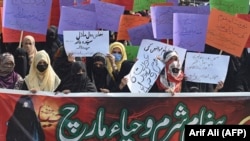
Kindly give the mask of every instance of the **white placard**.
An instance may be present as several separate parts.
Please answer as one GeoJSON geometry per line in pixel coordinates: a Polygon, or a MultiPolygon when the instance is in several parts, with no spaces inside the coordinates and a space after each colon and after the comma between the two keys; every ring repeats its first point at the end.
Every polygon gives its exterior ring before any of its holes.
{"type": "Polygon", "coordinates": [[[219,81],[223,81],[224,83],[227,74],[229,62],[230,57],[226,55],[207,54],[203,53],[199,53],[187,52],[186,57],[184,71],[186,78],[187,81],[198,82],[203,83],[218,84],[219,81]]]}
{"type": "Polygon", "coordinates": [[[152,87],[165,65],[163,62],[155,58],[156,59],[150,59],[148,54],[147,57],[145,57],[149,59],[140,60],[136,61],[127,77],[128,78],[128,82],[127,85],[132,93],[148,93],[149,91],[152,87]]]}
{"type": "Polygon", "coordinates": [[[164,52],[169,51],[176,51],[178,55],[180,62],[180,64],[184,64],[183,63],[185,56],[187,50],[186,49],[175,46],[170,45],[165,43],[163,43],[159,41],[151,40],[147,39],[143,39],[140,45],[139,50],[137,55],[137,59],[144,59],[145,57],[145,55],[149,55],[149,57],[153,59],[159,57],[163,58],[163,56],[164,52]]]}
{"type": "Polygon", "coordinates": [[[63,31],[64,44],[65,50],[67,54],[72,53],[73,53],[74,56],[79,57],[84,57],[82,56],[88,57],[93,56],[96,52],[100,52],[104,54],[107,54],[109,51],[109,31],[85,30],[83,31],[63,31]]]}

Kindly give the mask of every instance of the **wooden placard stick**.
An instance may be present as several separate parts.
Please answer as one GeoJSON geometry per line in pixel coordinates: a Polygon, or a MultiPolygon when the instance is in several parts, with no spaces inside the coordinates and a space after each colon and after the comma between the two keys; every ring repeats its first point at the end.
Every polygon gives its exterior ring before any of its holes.
{"type": "Polygon", "coordinates": [[[20,38],[18,48],[21,48],[23,35],[23,31],[22,29],[20,36],[20,38]]]}

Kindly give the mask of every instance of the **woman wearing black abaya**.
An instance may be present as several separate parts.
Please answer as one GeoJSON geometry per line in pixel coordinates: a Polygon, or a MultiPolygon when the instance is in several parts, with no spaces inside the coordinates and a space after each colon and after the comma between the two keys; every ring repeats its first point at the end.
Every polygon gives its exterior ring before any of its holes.
{"type": "Polygon", "coordinates": [[[128,75],[133,66],[135,62],[134,61],[126,60],[122,62],[120,71],[118,75],[117,81],[116,83],[118,84],[117,87],[112,90],[114,92],[130,92],[130,91],[127,85],[128,79],[127,80],[126,75],[128,75]]]}
{"type": "MultiPolygon", "coordinates": [[[[68,77],[70,77],[71,66],[75,59],[72,55],[69,55],[69,57],[66,53],[64,46],[61,46],[57,51],[54,57],[54,61],[52,65],[53,68],[55,72],[61,80],[61,84],[63,84],[67,81],[68,77]]],[[[61,85],[59,85],[58,89],[61,90],[61,85]]]]}
{"type": "Polygon", "coordinates": [[[45,136],[42,128],[35,112],[32,100],[30,96],[24,95],[25,96],[21,96],[19,100],[17,101],[13,114],[7,123],[7,128],[6,141],[43,141],[45,140],[45,136]]]}
{"type": "Polygon", "coordinates": [[[87,75],[86,66],[83,62],[79,61],[77,61],[73,63],[71,67],[71,71],[69,72],[70,76],[64,83],[61,83],[60,87],[61,88],[57,90],[60,91],[61,91],[66,94],[72,92],[97,92],[97,90],[95,84],[89,79],[87,75]]]}
{"type": "Polygon", "coordinates": [[[233,91],[240,92],[249,92],[250,90],[250,54],[247,50],[246,48],[243,52],[242,57],[242,64],[238,72],[237,72],[235,81],[233,81],[234,83],[233,91]]]}
{"type": "Polygon", "coordinates": [[[102,92],[106,93],[110,92],[113,87],[115,87],[115,83],[108,71],[107,68],[107,64],[106,57],[104,54],[97,52],[91,57],[87,58],[87,62],[88,75],[92,82],[95,84],[98,91],[98,92],[102,92]]]}
{"type": "MultiPolygon", "coordinates": [[[[227,71],[226,79],[225,79],[223,88],[220,89],[219,92],[233,92],[235,87],[235,80],[238,78],[236,77],[239,70],[242,66],[242,64],[246,58],[244,51],[243,52],[241,57],[238,57],[227,53],[226,52],[222,52],[223,55],[229,55],[230,57],[228,68],[228,73],[227,71]]],[[[207,53],[216,54],[220,54],[220,50],[217,49],[211,46],[206,44],[205,48],[205,52],[207,53]]]]}
{"type": "Polygon", "coordinates": [[[49,55],[51,62],[52,64],[54,60],[54,56],[58,49],[62,46],[62,42],[59,40],[58,33],[58,29],[57,27],[52,25],[53,26],[50,26],[47,30],[46,38],[46,42],[44,48],[44,49],[49,55]]]}
{"type": "Polygon", "coordinates": [[[14,67],[15,72],[16,72],[22,76],[23,78],[28,74],[29,68],[28,59],[29,61],[28,54],[25,50],[24,48],[17,48],[14,53],[13,56],[14,54],[15,64],[15,69],[14,67]]]}

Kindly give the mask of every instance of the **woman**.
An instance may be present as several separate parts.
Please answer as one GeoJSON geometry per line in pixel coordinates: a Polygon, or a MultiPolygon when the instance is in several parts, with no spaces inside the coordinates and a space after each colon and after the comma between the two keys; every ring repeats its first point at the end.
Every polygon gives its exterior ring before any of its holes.
{"type": "Polygon", "coordinates": [[[110,92],[113,87],[115,86],[115,82],[112,78],[107,69],[107,64],[106,57],[104,54],[97,52],[92,57],[88,58],[87,59],[87,66],[89,66],[88,69],[88,75],[91,80],[95,85],[98,91],[98,92],[102,92],[106,93],[110,92]]]}
{"type": "Polygon", "coordinates": [[[126,60],[122,62],[121,68],[118,76],[117,83],[116,81],[117,85],[116,89],[113,89],[114,92],[130,92],[130,91],[127,85],[128,80],[129,79],[125,76],[128,75],[132,68],[135,62],[134,61],[126,60]]]}
{"type": "Polygon", "coordinates": [[[180,61],[179,63],[179,58],[176,52],[174,51],[168,51],[163,54],[163,62],[165,63],[165,67],[160,75],[156,81],[156,83],[160,92],[164,92],[171,93],[173,96],[176,92],[177,93],[181,92],[183,77],[184,79],[184,74],[181,68],[180,61]]]}
{"type": "Polygon", "coordinates": [[[15,108],[13,114],[10,118],[7,123],[7,130],[6,137],[6,141],[43,141],[45,140],[45,136],[39,120],[37,117],[31,97],[27,95],[23,95],[25,96],[21,96],[15,106],[15,108]]]}
{"type": "Polygon", "coordinates": [[[241,59],[242,59],[241,63],[242,63],[241,65],[238,69],[237,73],[235,74],[235,78],[233,82],[230,82],[234,84],[232,90],[232,91],[241,92],[249,92],[250,90],[250,72],[249,74],[250,68],[250,53],[245,49],[242,54],[241,59]]]}
{"type": "Polygon", "coordinates": [[[50,63],[50,59],[46,51],[42,50],[40,51],[38,51],[34,57],[34,61],[33,59],[29,72],[29,74],[24,78],[25,82],[22,89],[25,90],[29,90],[33,93],[35,93],[38,91],[47,91],[54,92],[59,85],[61,81],[60,79],[54,71],[50,63]]]}
{"type": "Polygon", "coordinates": [[[63,93],[67,94],[71,92],[97,92],[97,90],[95,84],[91,82],[92,81],[88,78],[85,64],[84,63],[80,61],[77,61],[72,64],[70,73],[70,77],[68,77],[68,80],[63,83],[61,83],[60,88],[58,91],[62,91],[63,93]]]}
{"type": "Polygon", "coordinates": [[[54,58],[54,56],[58,49],[62,46],[62,42],[59,40],[58,33],[58,28],[56,26],[52,25],[47,29],[46,40],[46,42],[44,48],[44,50],[48,53],[52,64],[53,64],[54,58]]]}
{"type": "Polygon", "coordinates": [[[36,46],[35,45],[35,41],[34,37],[30,35],[26,35],[23,39],[22,46],[26,51],[28,54],[29,60],[29,64],[30,66],[34,57],[37,52],[36,46]]]}
{"type": "Polygon", "coordinates": [[[13,55],[14,55],[15,62],[15,66],[14,70],[24,78],[28,73],[29,69],[28,59],[28,55],[24,48],[17,48],[14,53],[13,55]]]}
{"type": "MultiPolygon", "coordinates": [[[[67,55],[65,50],[64,46],[61,46],[57,51],[54,57],[54,63],[53,61],[52,66],[55,72],[61,80],[62,85],[63,84],[67,81],[70,76],[71,67],[76,58],[71,54],[67,55]]],[[[57,88],[60,89],[61,91],[61,88],[57,88]]],[[[58,86],[61,87],[61,85],[58,86]]]]}
{"type": "Polygon", "coordinates": [[[125,47],[122,43],[118,42],[113,42],[115,43],[110,44],[109,52],[107,56],[110,59],[107,62],[107,68],[109,73],[114,81],[116,81],[118,75],[121,68],[121,65],[124,60],[127,60],[127,56],[126,52],[125,47]]]}
{"type": "Polygon", "coordinates": [[[14,56],[11,54],[7,52],[0,55],[0,88],[9,89],[21,89],[23,84],[23,77],[14,71],[15,63],[14,56]]]}

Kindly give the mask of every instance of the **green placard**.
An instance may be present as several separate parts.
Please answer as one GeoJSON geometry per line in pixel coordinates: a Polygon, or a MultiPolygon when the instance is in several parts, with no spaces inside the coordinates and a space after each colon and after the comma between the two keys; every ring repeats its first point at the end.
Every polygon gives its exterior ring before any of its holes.
{"type": "Polygon", "coordinates": [[[151,5],[151,4],[160,3],[166,2],[166,0],[134,0],[133,11],[138,12],[136,11],[149,10],[151,5]]]}
{"type": "Polygon", "coordinates": [[[238,13],[239,14],[248,14],[249,10],[249,0],[211,0],[209,1],[210,5],[210,9],[215,8],[221,11],[223,11],[232,15],[234,15],[238,13]]]}
{"type": "Polygon", "coordinates": [[[127,60],[135,61],[135,59],[136,59],[139,48],[139,46],[126,46],[127,60]]]}

